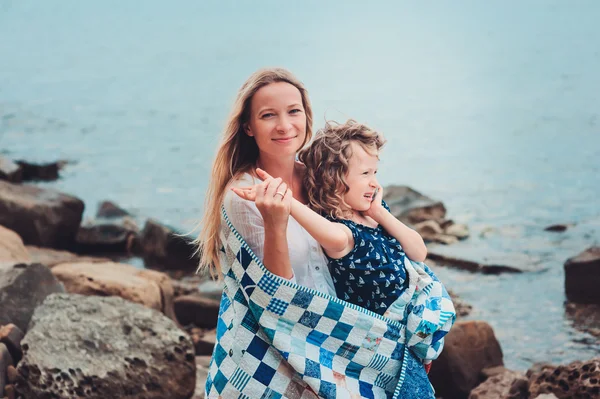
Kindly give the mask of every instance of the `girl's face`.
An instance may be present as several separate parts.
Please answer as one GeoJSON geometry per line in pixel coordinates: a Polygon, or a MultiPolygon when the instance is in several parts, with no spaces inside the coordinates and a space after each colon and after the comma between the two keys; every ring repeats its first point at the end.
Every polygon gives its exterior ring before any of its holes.
{"type": "Polygon", "coordinates": [[[269,84],[259,89],[251,99],[250,120],[245,129],[247,134],[255,139],[261,155],[268,155],[276,157],[294,156],[304,143],[306,135],[306,116],[300,91],[294,86],[285,82],[278,82],[269,84]]]}
{"type": "Polygon", "coordinates": [[[376,152],[370,153],[365,150],[360,144],[353,142],[351,144],[352,154],[349,160],[348,171],[345,177],[346,182],[349,187],[349,191],[342,196],[344,200],[353,210],[363,212],[369,210],[375,189],[379,186],[376,176],[379,160],[376,152]]]}

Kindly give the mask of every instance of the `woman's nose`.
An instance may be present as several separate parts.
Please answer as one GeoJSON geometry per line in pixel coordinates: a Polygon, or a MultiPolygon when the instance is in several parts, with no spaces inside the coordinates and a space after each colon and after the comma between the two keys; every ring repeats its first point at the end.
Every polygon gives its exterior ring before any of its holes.
{"type": "Polygon", "coordinates": [[[282,116],[279,120],[279,122],[277,126],[277,130],[281,132],[288,132],[290,129],[292,125],[290,120],[285,116],[282,116]]]}

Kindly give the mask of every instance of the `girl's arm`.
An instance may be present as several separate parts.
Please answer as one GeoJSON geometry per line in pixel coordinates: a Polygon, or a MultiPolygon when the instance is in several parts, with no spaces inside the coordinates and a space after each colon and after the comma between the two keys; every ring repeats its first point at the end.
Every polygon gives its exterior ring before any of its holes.
{"type": "Polygon", "coordinates": [[[406,255],[412,260],[419,262],[425,261],[427,254],[427,249],[423,240],[419,233],[407,226],[396,218],[388,211],[383,207],[382,202],[383,189],[379,186],[379,191],[370,208],[365,214],[373,219],[379,224],[391,235],[398,240],[406,255]]]}
{"type": "MultiPolygon", "coordinates": [[[[327,255],[333,258],[339,258],[350,252],[354,246],[354,241],[350,229],[344,225],[339,223],[331,222],[297,200],[292,195],[291,190],[287,190],[286,199],[288,195],[291,199],[291,214],[298,222],[323,248],[327,255]]],[[[235,193],[242,198],[251,201],[257,201],[257,193],[260,193],[260,185],[243,188],[231,188],[235,193]]],[[[277,231],[273,228],[273,234],[278,235],[277,231]]],[[[265,246],[268,240],[265,235],[265,246]]],[[[281,239],[281,235],[273,238],[281,239]]],[[[265,257],[267,253],[265,247],[265,257]]]]}
{"type": "Polygon", "coordinates": [[[333,258],[339,258],[350,252],[354,246],[354,240],[350,229],[344,225],[340,223],[331,222],[297,200],[292,199],[291,214],[298,222],[323,248],[327,255],[333,258]]]}

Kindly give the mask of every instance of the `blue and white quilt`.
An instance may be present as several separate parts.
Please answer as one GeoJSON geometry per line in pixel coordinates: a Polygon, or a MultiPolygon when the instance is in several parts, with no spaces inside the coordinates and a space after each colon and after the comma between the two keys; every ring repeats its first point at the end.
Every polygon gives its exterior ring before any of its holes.
{"type": "Polygon", "coordinates": [[[222,247],[221,265],[225,285],[221,301],[217,330],[217,339],[209,369],[206,387],[206,398],[246,399],[371,398],[435,398],[422,362],[436,358],[442,350],[444,338],[455,320],[455,311],[447,291],[424,264],[413,262],[406,258],[405,264],[410,280],[409,287],[383,316],[323,293],[298,285],[269,272],[251,250],[229,221],[222,209],[222,247]]]}

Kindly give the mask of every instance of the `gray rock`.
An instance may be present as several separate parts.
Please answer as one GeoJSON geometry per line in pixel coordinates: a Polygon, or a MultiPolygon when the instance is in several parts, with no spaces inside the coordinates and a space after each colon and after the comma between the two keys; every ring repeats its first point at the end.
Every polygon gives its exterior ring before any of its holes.
{"type": "Polygon", "coordinates": [[[184,270],[192,272],[197,269],[199,262],[198,254],[195,254],[196,248],[191,239],[178,233],[175,229],[151,219],[146,222],[141,235],[141,249],[145,264],[150,267],[167,270],[184,270]]]}
{"type": "Polygon", "coordinates": [[[128,217],[124,217],[119,219],[103,220],[99,220],[88,222],[80,226],[76,236],[76,249],[78,253],[103,253],[107,252],[130,253],[134,245],[134,242],[138,240],[139,229],[134,220],[128,217]]]}
{"type": "Polygon", "coordinates": [[[49,189],[44,189],[29,185],[17,185],[6,182],[0,180],[0,224],[20,235],[25,244],[62,249],[70,247],[73,243],[81,221],[84,205],[80,199],[49,189]]]}
{"type": "Polygon", "coordinates": [[[220,302],[216,300],[202,297],[197,295],[184,295],[176,298],[174,302],[174,310],[178,321],[183,325],[193,324],[198,327],[211,329],[216,327],[219,312],[220,302]]]}
{"type": "Polygon", "coordinates": [[[31,321],[30,328],[22,342],[24,355],[18,367],[19,377],[16,390],[26,398],[71,398],[75,395],[93,399],[108,398],[184,399],[193,396],[196,383],[196,366],[193,346],[190,338],[169,319],[159,312],[116,297],[83,296],[75,294],[55,294],[48,297],[36,311],[31,321]]]}
{"type": "Polygon", "coordinates": [[[43,265],[35,263],[30,264],[20,263],[0,263],[0,325],[11,324],[15,324],[21,331],[26,331],[32,315],[36,307],[41,304],[49,294],[64,292],[64,287],[55,277],[47,267],[43,265]]]}
{"type": "Polygon", "coordinates": [[[108,201],[103,201],[99,206],[96,215],[97,218],[118,218],[127,216],[131,216],[128,212],[112,202],[108,201]]]}
{"type": "Polygon", "coordinates": [[[565,289],[568,300],[577,303],[596,304],[600,304],[600,289],[597,288],[600,286],[600,247],[592,247],[574,257],[567,260],[564,265],[565,275],[565,289]]]}
{"type": "Polygon", "coordinates": [[[397,186],[393,185],[385,188],[383,198],[390,208],[392,215],[406,223],[415,224],[427,220],[431,220],[442,221],[446,214],[446,209],[442,202],[434,200],[406,186],[397,186]]]}

